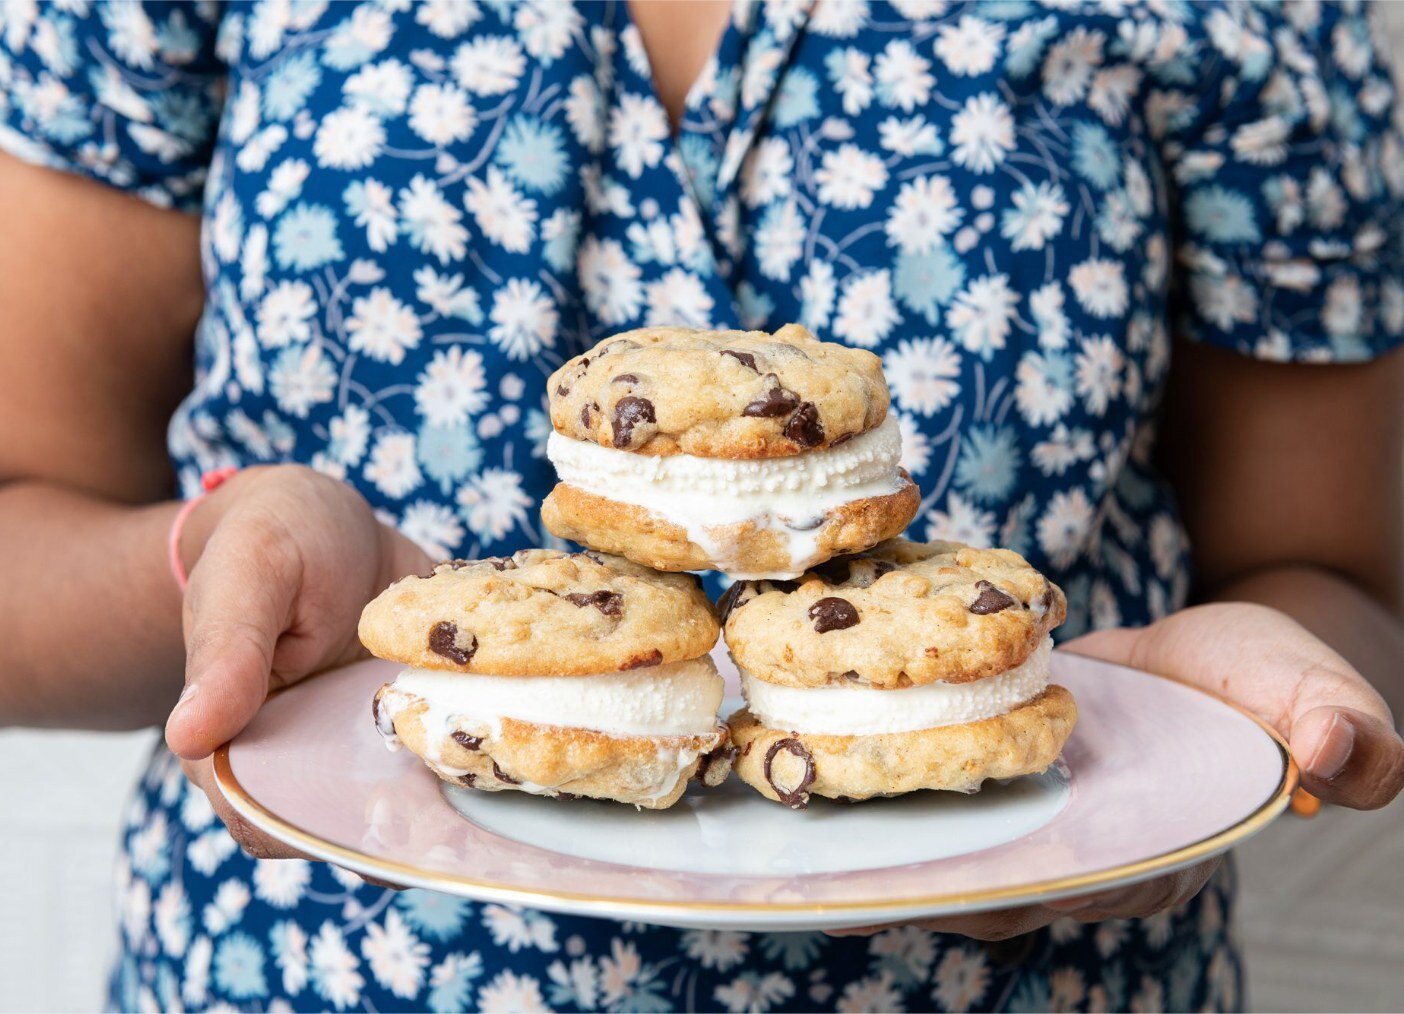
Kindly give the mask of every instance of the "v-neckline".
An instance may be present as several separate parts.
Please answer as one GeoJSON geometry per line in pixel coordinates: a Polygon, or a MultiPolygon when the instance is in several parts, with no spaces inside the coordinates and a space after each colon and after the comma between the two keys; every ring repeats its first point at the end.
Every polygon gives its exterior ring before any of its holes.
{"type": "Polygon", "coordinates": [[[630,0],[617,0],[623,9],[623,24],[620,32],[632,28],[639,37],[639,47],[651,96],[664,111],[673,145],[677,145],[685,134],[688,110],[696,107],[704,90],[714,86],[723,56],[735,41],[735,33],[739,30],[736,15],[738,5],[750,0],[734,0],[727,4],[727,18],[713,51],[706,59],[685,92],[677,123],[674,125],[662,98],[652,57],[643,41],[643,34],[631,8],[630,0]]]}

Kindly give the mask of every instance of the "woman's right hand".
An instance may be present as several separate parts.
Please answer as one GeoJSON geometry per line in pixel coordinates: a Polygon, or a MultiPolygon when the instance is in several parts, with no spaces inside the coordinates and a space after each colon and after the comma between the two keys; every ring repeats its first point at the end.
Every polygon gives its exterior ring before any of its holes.
{"type": "Polygon", "coordinates": [[[368,503],[349,486],[302,466],[283,465],[249,469],[239,472],[192,510],[181,541],[182,558],[191,566],[182,612],[186,655],[185,688],[166,725],[166,742],[242,847],[256,857],[287,857],[299,854],[249,827],[232,809],[214,785],[210,754],[246,726],[271,691],[365,655],[355,634],[362,606],[397,578],[430,569],[430,557],[402,535],[377,521],[368,503]]]}

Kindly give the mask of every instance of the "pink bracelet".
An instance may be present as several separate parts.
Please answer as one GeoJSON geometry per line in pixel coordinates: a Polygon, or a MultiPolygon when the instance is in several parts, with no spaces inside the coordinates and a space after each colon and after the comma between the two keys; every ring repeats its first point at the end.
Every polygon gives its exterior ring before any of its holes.
{"type": "Polygon", "coordinates": [[[172,574],[179,589],[184,593],[188,584],[188,577],[180,555],[180,538],[189,515],[200,502],[237,472],[236,467],[224,467],[204,473],[201,478],[202,493],[184,502],[172,522],[168,537],[168,558],[172,574]]]}

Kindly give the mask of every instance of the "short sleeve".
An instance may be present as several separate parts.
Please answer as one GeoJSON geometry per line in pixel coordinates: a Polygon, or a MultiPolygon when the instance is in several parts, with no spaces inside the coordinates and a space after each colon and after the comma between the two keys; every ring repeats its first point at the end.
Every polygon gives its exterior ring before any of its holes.
{"type": "Polygon", "coordinates": [[[1392,122],[1395,90],[1365,10],[1359,3],[1279,5],[1229,4],[1205,16],[1199,79],[1208,83],[1193,101],[1186,90],[1164,89],[1150,96],[1150,108],[1158,114],[1164,157],[1170,170],[1176,266],[1172,296],[1176,327],[1190,338],[1263,359],[1296,362],[1350,362],[1374,358],[1404,341],[1404,252],[1400,202],[1404,189],[1404,147],[1392,122]]]}
{"type": "Polygon", "coordinates": [[[207,2],[144,3],[119,0],[108,3],[39,3],[19,0],[0,3],[0,149],[29,162],[80,174],[137,194],[159,206],[198,211],[225,89],[225,74],[215,52],[221,5],[207,2]]]}

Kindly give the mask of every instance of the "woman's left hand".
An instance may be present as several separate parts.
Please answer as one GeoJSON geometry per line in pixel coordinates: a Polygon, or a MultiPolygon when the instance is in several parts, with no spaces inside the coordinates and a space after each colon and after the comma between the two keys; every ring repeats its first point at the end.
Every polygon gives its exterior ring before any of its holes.
{"type": "MultiPolygon", "coordinates": [[[[1067,643],[1065,650],[1177,678],[1223,695],[1267,720],[1287,741],[1301,771],[1302,787],[1325,802],[1358,809],[1375,809],[1390,803],[1404,786],[1404,747],[1385,701],[1347,661],[1285,614],[1257,604],[1227,603],[1191,607],[1144,628],[1100,631],[1067,643]]],[[[917,924],[923,928],[998,941],[1035,930],[1066,916],[1085,922],[1148,916],[1188,901],[1204,886],[1218,864],[1217,858],[1171,875],[1116,890],[1013,909],[944,918],[917,924]]],[[[864,927],[838,932],[842,934],[867,934],[883,927],[864,927]]]]}

